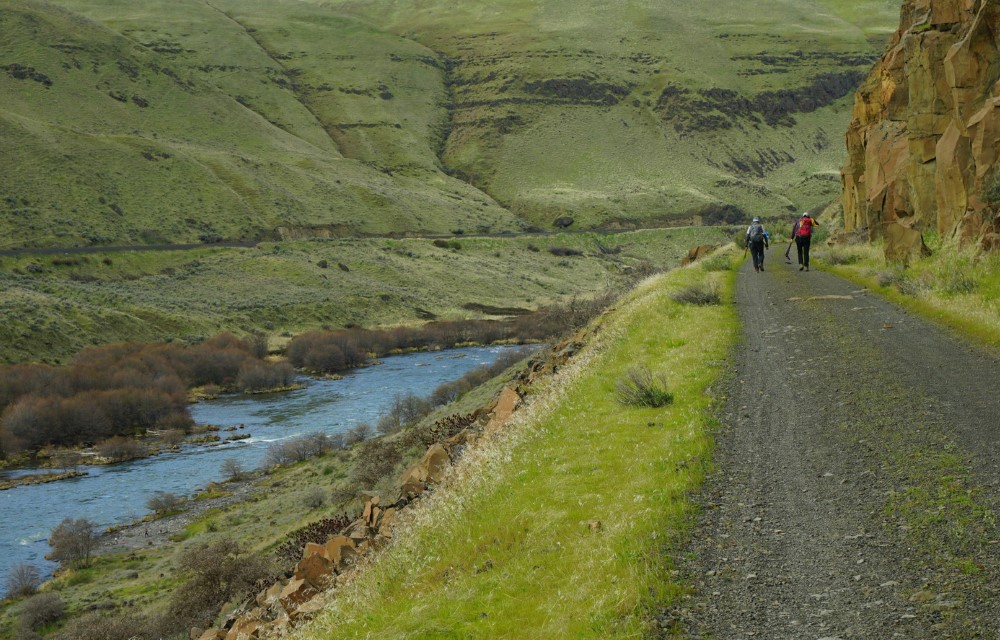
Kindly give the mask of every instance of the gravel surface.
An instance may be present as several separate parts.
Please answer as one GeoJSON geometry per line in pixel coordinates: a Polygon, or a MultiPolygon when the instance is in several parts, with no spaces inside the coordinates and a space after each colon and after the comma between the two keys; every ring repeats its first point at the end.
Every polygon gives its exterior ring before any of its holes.
{"type": "Polygon", "coordinates": [[[660,623],[689,637],[734,640],[748,638],[829,640],[855,638],[1000,638],[1000,538],[994,514],[1000,513],[1000,393],[1000,360],[848,282],[819,271],[804,272],[783,263],[778,251],[768,253],[767,271],[757,274],[747,262],[739,274],[736,300],[745,328],[745,341],[736,353],[716,442],[715,468],[698,499],[702,509],[680,568],[695,588],[682,607],[664,613],[660,623]]]}

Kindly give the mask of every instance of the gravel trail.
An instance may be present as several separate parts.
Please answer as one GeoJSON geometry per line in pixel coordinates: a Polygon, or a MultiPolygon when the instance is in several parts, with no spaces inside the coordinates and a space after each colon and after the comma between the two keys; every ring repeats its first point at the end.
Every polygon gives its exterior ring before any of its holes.
{"type": "Polygon", "coordinates": [[[757,274],[747,261],[738,276],[736,300],[745,329],[745,340],[736,354],[716,441],[715,467],[698,500],[703,508],[681,567],[695,588],[683,607],[667,614],[663,620],[693,638],[739,639],[958,638],[1000,639],[1000,547],[996,516],[1000,511],[1000,392],[1000,360],[848,282],[821,271],[802,272],[770,251],[765,272],[757,274]]]}

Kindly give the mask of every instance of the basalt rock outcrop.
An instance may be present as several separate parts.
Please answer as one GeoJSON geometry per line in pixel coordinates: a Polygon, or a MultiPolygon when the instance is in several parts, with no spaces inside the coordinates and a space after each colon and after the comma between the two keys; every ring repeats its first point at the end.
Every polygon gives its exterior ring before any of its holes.
{"type": "Polygon", "coordinates": [[[994,179],[1000,141],[1000,3],[990,0],[905,0],[901,9],[901,25],[890,42],[889,50],[857,91],[852,122],[846,136],[849,158],[842,171],[845,230],[865,229],[871,239],[885,237],[887,256],[905,260],[927,250],[923,243],[914,239],[916,232],[936,230],[943,239],[990,248],[1000,229],[995,211],[983,199],[984,188],[994,179]]]}

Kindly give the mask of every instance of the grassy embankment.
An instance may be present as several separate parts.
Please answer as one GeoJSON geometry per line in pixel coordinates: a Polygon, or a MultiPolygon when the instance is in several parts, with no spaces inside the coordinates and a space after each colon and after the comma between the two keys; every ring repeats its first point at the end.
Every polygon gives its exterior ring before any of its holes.
{"type": "Polygon", "coordinates": [[[91,344],[128,341],[198,340],[225,330],[241,334],[257,331],[270,335],[275,348],[293,334],[322,327],[382,327],[423,322],[432,315],[444,319],[485,317],[465,305],[531,309],[601,291],[628,271],[649,264],[662,269],[673,268],[691,246],[728,242],[726,227],[698,227],[606,234],[562,234],[540,237],[458,237],[450,248],[437,247],[431,239],[355,239],[266,244],[254,249],[206,248],[189,251],[141,252],[55,256],[0,257],[0,312],[6,320],[0,328],[0,362],[64,361],[91,344]],[[548,250],[553,247],[580,250],[579,256],[557,256],[548,250]]]}
{"type": "Polygon", "coordinates": [[[916,261],[907,266],[886,263],[881,244],[829,247],[818,252],[817,265],[867,287],[903,307],[992,347],[1000,347],[1000,257],[993,254],[978,254],[972,250],[959,250],[952,246],[944,246],[935,235],[926,239],[933,255],[916,261]]]}
{"type": "Polygon", "coordinates": [[[451,483],[418,508],[385,554],[337,595],[327,613],[297,637],[313,640],[332,637],[595,637],[634,637],[649,630],[660,607],[677,601],[684,588],[671,573],[671,551],[683,535],[692,513],[688,495],[700,484],[710,459],[713,399],[708,388],[721,375],[724,359],[737,339],[738,323],[731,299],[733,272],[711,272],[696,266],[647,281],[598,321],[584,351],[547,386],[534,390],[529,403],[498,438],[464,458],[451,483]],[[660,409],[624,407],[615,400],[616,382],[637,364],[665,373],[674,402],[660,409]],[[721,288],[724,306],[692,306],[673,301],[670,294],[687,285],[708,280],[721,288]]]}

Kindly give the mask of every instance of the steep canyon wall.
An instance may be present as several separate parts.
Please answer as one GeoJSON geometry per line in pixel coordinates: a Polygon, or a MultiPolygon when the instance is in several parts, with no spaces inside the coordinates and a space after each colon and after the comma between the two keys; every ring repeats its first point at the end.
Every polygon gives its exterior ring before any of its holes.
{"type": "Polygon", "coordinates": [[[962,243],[980,242],[987,248],[1000,247],[1000,222],[982,194],[993,180],[1000,140],[1000,0],[905,0],[901,10],[901,23],[882,59],[857,91],[852,122],[846,136],[849,158],[842,171],[845,229],[866,230],[870,238],[885,237],[889,257],[906,257],[910,252],[923,250],[918,231],[935,230],[945,239],[954,239],[962,243]]]}

